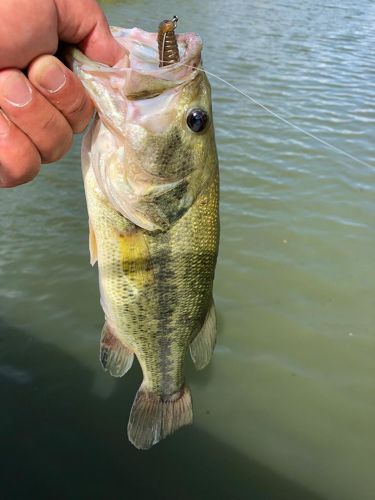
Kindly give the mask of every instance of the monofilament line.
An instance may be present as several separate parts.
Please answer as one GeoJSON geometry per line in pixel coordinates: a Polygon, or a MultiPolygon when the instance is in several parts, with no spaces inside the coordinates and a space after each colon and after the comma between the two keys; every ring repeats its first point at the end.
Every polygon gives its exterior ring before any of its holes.
{"type": "Polygon", "coordinates": [[[374,168],[366,162],[355,157],[346,151],[328,142],[305,129],[295,124],[272,110],[267,106],[263,104],[240,89],[236,87],[236,86],[217,75],[202,68],[195,68],[192,66],[179,63],[183,66],[190,67],[206,73],[227,85],[264,110],[268,113],[289,126],[311,138],[320,143],[326,147],[345,156],[367,168],[372,169],[374,168]]]}

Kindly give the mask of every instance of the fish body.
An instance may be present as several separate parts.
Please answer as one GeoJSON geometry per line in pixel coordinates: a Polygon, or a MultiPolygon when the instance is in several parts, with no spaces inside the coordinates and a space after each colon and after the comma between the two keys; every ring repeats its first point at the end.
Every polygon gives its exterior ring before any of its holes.
{"type": "Polygon", "coordinates": [[[184,379],[184,358],[189,349],[197,368],[201,369],[209,362],[216,339],[216,322],[212,291],[219,240],[219,176],[211,107],[210,88],[206,76],[200,69],[201,41],[195,34],[180,35],[179,40],[181,62],[165,68],[158,68],[157,35],[136,29],[130,30],[114,29],[114,34],[127,50],[127,55],[113,68],[94,63],[77,52],[73,54],[75,70],[89,92],[98,110],[98,115],[84,140],[82,157],[83,173],[89,218],[91,264],[98,263],[101,302],[105,315],[100,357],[103,365],[113,376],[122,376],[130,368],[135,354],[142,368],[143,382],[135,398],[128,425],[128,437],[137,448],[146,449],[192,420],[191,396],[184,379]]]}

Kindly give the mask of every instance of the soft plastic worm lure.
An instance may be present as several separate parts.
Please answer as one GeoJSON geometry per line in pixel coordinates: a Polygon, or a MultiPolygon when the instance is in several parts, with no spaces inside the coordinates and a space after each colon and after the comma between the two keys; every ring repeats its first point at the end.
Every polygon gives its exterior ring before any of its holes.
{"type": "Polygon", "coordinates": [[[179,52],[175,33],[175,29],[178,21],[178,17],[174,16],[171,20],[165,20],[160,23],[159,27],[158,36],[159,58],[159,67],[167,66],[176,63],[180,61],[179,52]]]}

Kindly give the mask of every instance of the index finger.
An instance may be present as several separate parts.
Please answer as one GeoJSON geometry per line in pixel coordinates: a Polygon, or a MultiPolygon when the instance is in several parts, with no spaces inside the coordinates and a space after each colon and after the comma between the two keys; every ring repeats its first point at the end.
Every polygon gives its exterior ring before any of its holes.
{"type": "Polygon", "coordinates": [[[111,34],[105,15],[95,0],[55,0],[58,13],[58,28],[60,40],[73,44],[78,44],[83,52],[90,58],[108,65],[113,65],[124,55],[125,49],[119,44],[115,40],[111,34]]]}
{"type": "Polygon", "coordinates": [[[63,63],[53,56],[48,55],[44,55],[35,59],[29,66],[28,77],[31,82],[48,100],[52,104],[63,114],[69,123],[74,133],[82,132],[86,127],[92,116],[94,109],[92,102],[82,84],[79,80],[63,63]]]}

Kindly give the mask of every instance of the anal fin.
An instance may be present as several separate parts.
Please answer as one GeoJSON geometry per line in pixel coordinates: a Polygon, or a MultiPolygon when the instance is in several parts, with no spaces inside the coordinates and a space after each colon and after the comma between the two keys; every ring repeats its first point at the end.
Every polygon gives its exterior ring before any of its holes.
{"type": "Polygon", "coordinates": [[[133,362],[134,356],[133,352],[126,347],[112,332],[108,324],[105,323],[102,331],[100,345],[100,361],[105,371],[109,371],[112,376],[117,377],[123,376],[131,367],[133,362]]]}
{"type": "Polygon", "coordinates": [[[208,312],[203,325],[200,331],[190,345],[190,354],[197,370],[201,370],[207,366],[211,359],[216,342],[216,316],[214,303],[213,300],[211,306],[208,312]]]}

